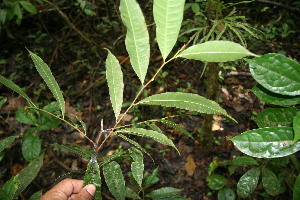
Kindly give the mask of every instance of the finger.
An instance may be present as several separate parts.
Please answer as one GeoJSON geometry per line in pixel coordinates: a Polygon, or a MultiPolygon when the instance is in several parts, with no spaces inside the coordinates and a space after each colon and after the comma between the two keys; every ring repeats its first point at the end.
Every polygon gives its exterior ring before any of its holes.
{"type": "Polygon", "coordinates": [[[86,186],[76,195],[77,196],[73,199],[76,200],[92,200],[96,190],[96,187],[94,185],[90,184],[86,186]]]}
{"type": "Polygon", "coordinates": [[[79,193],[82,188],[83,184],[83,180],[81,180],[69,179],[69,178],[62,181],[55,186],[50,190],[43,195],[41,199],[42,200],[67,200],[74,192],[75,194],[79,193]]]}

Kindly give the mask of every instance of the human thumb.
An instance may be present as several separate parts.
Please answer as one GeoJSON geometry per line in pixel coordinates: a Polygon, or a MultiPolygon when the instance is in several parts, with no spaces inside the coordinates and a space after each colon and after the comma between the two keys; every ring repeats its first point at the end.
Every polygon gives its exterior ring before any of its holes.
{"type": "Polygon", "coordinates": [[[76,195],[77,196],[73,199],[76,200],[92,200],[94,196],[96,189],[96,187],[92,184],[90,184],[86,186],[76,195]]]}

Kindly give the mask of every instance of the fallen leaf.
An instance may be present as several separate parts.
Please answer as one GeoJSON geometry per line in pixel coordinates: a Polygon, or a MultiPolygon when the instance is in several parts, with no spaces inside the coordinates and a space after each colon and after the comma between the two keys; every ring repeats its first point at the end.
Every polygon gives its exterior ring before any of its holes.
{"type": "Polygon", "coordinates": [[[185,169],[188,175],[189,176],[193,176],[196,168],[196,165],[192,156],[190,154],[187,158],[187,161],[184,166],[185,166],[185,169]]]}

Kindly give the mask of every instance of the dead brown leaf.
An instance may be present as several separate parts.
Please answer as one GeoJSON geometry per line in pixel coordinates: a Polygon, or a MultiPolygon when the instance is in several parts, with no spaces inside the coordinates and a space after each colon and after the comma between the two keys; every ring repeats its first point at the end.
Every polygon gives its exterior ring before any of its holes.
{"type": "Polygon", "coordinates": [[[190,154],[187,158],[187,161],[184,166],[185,166],[185,169],[188,175],[189,176],[193,176],[196,168],[196,165],[194,160],[192,156],[190,154]]]}

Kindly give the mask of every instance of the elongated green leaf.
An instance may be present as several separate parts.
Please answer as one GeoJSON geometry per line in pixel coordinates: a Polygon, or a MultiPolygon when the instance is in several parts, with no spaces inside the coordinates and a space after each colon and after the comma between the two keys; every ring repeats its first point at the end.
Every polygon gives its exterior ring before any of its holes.
{"type": "Polygon", "coordinates": [[[128,128],[126,129],[122,129],[118,131],[123,132],[136,135],[138,136],[151,138],[152,139],[160,143],[174,147],[178,152],[178,150],[172,141],[173,140],[168,139],[164,134],[151,130],[147,130],[142,128],[128,128]]]}
{"type": "Polygon", "coordinates": [[[258,168],[252,168],[243,175],[240,179],[237,185],[237,195],[242,198],[245,198],[251,194],[255,189],[258,183],[260,175],[260,169],[258,168]]]}
{"type": "Polygon", "coordinates": [[[94,155],[89,162],[85,173],[84,180],[84,186],[88,185],[89,184],[94,184],[96,187],[96,192],[94,196],[94,199],[97,200],[102,200],[101,189],[101,185],[102,183],[100,173],[100,169],[98,164],[97,161],[96,155],[94,155]]]}
{"type": "Polygon", "coordinates": [[[120,5],[121,18],[127,29],[127,32],[125,42],[126,48],[130,57],[130,61],[135,72],[139,78],[142,83],[143,84],[147,71],[149,63],[150,53],[149,35],[143,14],[136,0],[121,0],[120,5]]]}
{"type": "Polygon", "coordinates": [[[193,139],[194,139],[191,133],[190,133],[184,129],[179,125],[177,124],[172,121],[162,119],[158,121],[160,122],[167,125],[172,127],[188,136],[189,137],[193,139]]]}
{"type": "Polygon", "coordinates": [[[54,77],[53,76],[51,71],[47,64],[43,61],[40,57],[28,50],[33,61],[37,70],[46,83],[48,87],[51,91],[58,103],[59,103],[62,114],[64,117],[65,111],[65,102],[61,91],[54,77]]]}
{"type": "Polygon", "coordinates": [[[175,196],[181,191],[183,190],[181,189],[180,189],[169,187],[163,187],[165,188],[161,188],[153,191],[145,195],[146,197],[155,198],[160,198],[158,199],[166,198],[170,197],[175,196]]]}
{"type": "Polygon", "coordinates": [[[234,158],[232,162],[233,165],[238,166],[253,165],[259,165],[256,160],[248,156],[238,156],[234,158]]]}
{"type": "Polygon", "coordinates": [[[0,97],[0,110],[5,102],[6,104],[7,98],[3,97],[2,97],[0,97]]]}
{"type": "Polygon", "coordinates": [[[288,107],[290,108],[268,108],[263,110],[259,113],[258,114],[255,120],[257,124],[260,128],[266,127],[285,126],[292,126],[293,120],[299,110],[299,109],[292,107],[288,107]]]}
{"type": "Polygon", "coordinates": [[[268,103],[281,106],[289,106],[293,105],[300,104],[300,96],[294,96],[282,95],[274,93],[266,89],[260,85],[257,85],[251,90],[256,96],[265,102],[268,103]]]}
{"type": "Polygon", "coordinates": [[[185,0],[154,0],[153,9],[154,20],[156,24],[156,34],[158,45],[162,55],[162,56],[165,61],[167,57],[173,48],[177,40],[178,35],[180,30],[183,17],[183,15],[185,0]]]}
{"type": "Polygon", "coordinates": [[[300,199],[300,174],[299,174],[295,182],[293,190],[293,200],[296,200],[300,199]]]}
{"type": "Polygon", "coordinates": [[[244,153],[250,156],[260,158],[270,158],[283,157],[294,153],[300,150],[300,142],[296,142],[293,146],[292,144],[291,146],[294,135],[293,134],[293,129],[290,127],[270,127],[266,128],[263,128],[247,131],[234,137],[230,139],[239,150],[244,153]]]}
{"type": "Polygon", "coordinates": [[[126,196],[127,198],[136,200],[137,199],[141,199],[139,195],[134,192],[134,191],[127,187],[126,188],[126,196]]]}
{"type": "Polygon", "coordinates": [[[18,177],[15,176],[13,177],[8,181],[4,184],[2,188],[0,188],[0,199],[3,200],[11,200],[15,199],[13,198],[20,184],[20,179],[19,181],[18,177]]]}
{"type": "Polygon", "coordinates": [[[123,79],[123,75],[120,64],[119,63],[115,56],[107,49],[109,53],[108,54],[106,61],[106,78],[108,83],[110,98],[113,108],[115,114],[116,122],[118,119],[118,117],[121,111],[121,109],[123,101],[123,96],[124,86],[123,79]]]}
{"type": "Polygon", "coordinates": [[[220,107],[216,102],[209,100],[199,95],[195,94],[176,92],[166,92],[168,93],[164,93],[153,95],[144,99],[137,103],[138,104],[153,105],[159,105],[169,107],[174,107],[182,109],[194,111],[202,113],[213,114],[217,114],[224,115],[235,121],[232,117],[227,114],[225,110],[220,107]]]}
{"type": "Polygon", "coordinates": [[[223,62],[234,61],[249,56],[256,56],[256,55],[250,52],[242,46],[240,44],[229,41],[209,41],[204,43],[195,45],[192,46],[180,53],[177,57],[182,57],[188,59],[201,60],[199,61],[206,62],[223,62]]]}
{"type": "Polygon", "coordinates": [[[121,134],[117,134],[118,136],[125,140],[133,145],[138,149],[146,154],[150,157],[152,158],[151,156],[143,147],[133,140],[132,140],[129,138],[121,134]]]}
{"type": "Polygon", "coordinates": [[[278,94],[295,96],[293,95],[300,95],[300,64],[290,59],[289,59],[282,55],[276,54],[266,54],[262,56],[257,58],[247,60],[250,66],[250,71],[253,77],[257,82],[270,91],[278,94]]]}
{"type": "Polygon", "coordinates": [[[83,129],[85,136],[87,134],[87,130],[86,125],[78,116],[71,114],[72,116],[76,118],[76,121],[77,119],[80,123],[83,129]]]}
{"type": "Polygon", "coordinates": [[[8,137],[0,141],[0,153],[12,143],[15,139],[19,137],[20,136],[12,136],[8,137]]]}
{"type": "Polygon", "coordinates": [[[137,149],[133,147],[132,146],[129,150],[129,153],[132,158],[134,161],[131,165],[132,174],[134,178],[140,187],[141,187],[142,182],[143,178],[144,165],[143,160],[143,154],[137,149]]]}
{"type": "Polygon", "coordinates": [[[90,160],[93,154],[94,153],[90,150],[88,150],[79,145],[77,146],[74,144],[69,144],[74,146],[70,146],[70,147],[65,145],[55,144],[50,145],[52,146],[63,149],[64,150],[71,152],[78,155],[83,158],[90,160]]]}
{"type": "Polygon", "coordinates": [[[26,1],[18,1],[25,10],[32,14],[37,14],[37,10],[34,6],[34,4],[33,6],[30,2],[26,1]]]}
{"type": "Polygon", "coordinates": [[[218,191],[218,200],[235,200],[236,198],[235,192],[230,188],[222,188],[222,189],[218,191]]]}
{"type": "Polygon", "coordinates": [[[262,180],[263,186],[267,193],[273,196],[274,196],[278,195],[281,191],[281,187],[280,182],[276,175],[269,169],[268,168],[264,168],[262,171],[262,180]]]}
{"type": "Polygon", "coordinates": [[[32,101],[20,87],[11,81],[0,75],[0,82],[11,89],[16,92],[20,95],[25,98],[30,105],[36,107],[36,106],[32,101]]]}
{"type": "Polygon", "coordinates": [[[33,161],[26,167],[22,170],[15,176],[20,180],[20,184],[14,196],[15,197],[17,197],[32,181],[37,175],[41,168],[43,164],[43,156],[42,154],[39,158],[33,161]]]}
{"type": "Polygon", "coordinates": [[[292,144],[293,144],[299,140],[300,138],[300,113],[299,111],[293,121],[294,137],[292,144]]]}
{"type": "Polygon", "coordinates": [[[42,190],[41,190],[37,192],[32,195],[29,200],[40,200],[42,196],[42,190]]]}
{"type": "Polygon", "coordinates": [[[124,178],[119,164],[117,162],[113,161],[109,163],[104,165],[103,168],[103,173],[108,187],[113,196],[118,200],[125,200],[126,194],[126,190],[124,178]]]}
{"type": "Polygon", "coordinates": [[[38,158],[40,154],[41,150],[41,141],[39,137],[40,136],[30,134],[28,135],[27,135],[23,138],[22,147],[22,153],[25,159],[30,162],[38,158]]]}
{"type": "Polygon", "coordinates": [[[155,124],[151,123],[153,124],[147,123],[146,123],[151,129],[157,132],[162,133],[163,133],[161,129],[155,124]]]}
{"type": "Polygon", "coordinates": [[[154,170],[153,170],[152,174],[150,176],[146,177],[144,187],[145,189],[149,187],[153,184],[155,183],[155,179],[157,179],[158,167],[154,170]]]}

